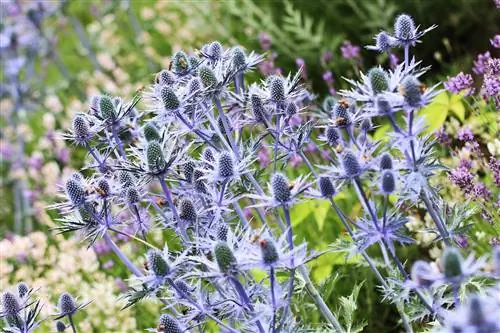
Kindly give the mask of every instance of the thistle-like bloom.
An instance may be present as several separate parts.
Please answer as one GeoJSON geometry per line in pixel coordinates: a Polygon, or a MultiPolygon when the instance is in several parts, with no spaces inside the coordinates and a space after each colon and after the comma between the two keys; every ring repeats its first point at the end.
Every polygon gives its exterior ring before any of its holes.
{"type": "Polygon", "coordinates": [[[60,295],[58,303],[58,311],[56,315],[55,320],[57,320],[67,316],[71,317],[78,311],[87,306],[91,302],[89,301],[84,303],[78,304],[76,299],[70,294],[65,292],[60,295]]]}
{"type": "Polygon", "coordinates": [[[268,183],[269,195],[262,195],[248,194],[247,196],[260,202],[250,207],[267,207],[269,208],[281,206],[290,206],[297,202],[299,195],[305,191],[310,186],[301,176],[292,182],[289,182],[285,175],[276,172],[272,177],[270,183],[268,183]]]}
{"type": "Polygon", "coordinates": [[[420,42],[420,38],[424,36],[428,32],[436,28],[438,26],[434,25],[422,31],[419,31],[419,26],[415,26],[415,24],[412,17],[406,14],[400,14],[396,19],[394,25],[394,31],[395,45],[402,47],[413,46],[420,42]]]}
{"type": "Polygon", "coordinates": [[[393,37],[388,33],[384,31],[382,31],[374,37],[375,43],[375,45],[370,45],[365,48],[369,50],[374,50],[382,53],[384,52],[388,52],[391,48],[395,46],[395,42],[396,42],[395,38],[393,37]]]}

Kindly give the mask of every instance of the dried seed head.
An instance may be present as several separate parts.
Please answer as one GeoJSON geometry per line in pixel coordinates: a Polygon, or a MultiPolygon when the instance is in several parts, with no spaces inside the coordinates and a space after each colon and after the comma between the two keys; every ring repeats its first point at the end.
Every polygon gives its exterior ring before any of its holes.
{"type": "Polygon", "coordinates": [[[352,151],[346,150],[343,156],[342,157],[342,165],[347,176],[351,177],[358,176],[361,172],[361,167],[359,161],[357,157],[352,151]]]}
{"type": "Polygon", "coordinates": [[[188,222],[195,223],[197,219],[197,214],[196,209],[192,201],[191,200],[186,198],[181,201],[179,205],[179,215],[180,219],[181,219],[188,222]]]}
{"type": "Polygon", "coordinates": [[[77,140],[84,142],[88,142],[90,135],[90,126],[88,121],[85,115],[81,114],[77,114],[73,119],[72,123],[73,133],[77,140]]]}
{"type": "Polygon", "coordinates": [[[148,122],[143,128],[143,133],[145,138],[148,142],[151,141],[159,141],[161,140],[161,136],[156,126],[153,122],[148,122]]]}
{"type": "Polygon", "coordinates": [[[60,295],[58,305],[61,314],[65,314],[67,315],[74,314],[77,310],[77,306],[73,296],[66,292],[60,295]]]}
{"type": "Polygon", "coordinates": [[[186,72],[189,68],[189,60],[185,52],[181,51],[178,51],[173,55],[172,60],[172,67],[176,73],[181,74],[186,72]]]}
{"type": "Polygon", "coordinates": [[[163,257],[161,252],[156,250],[150,250],[147,254],[147,264],[148,270],[152,272],[155,276],[161,276],[159,277],[166,276],[169,272],[169,266],[165,259],[163,257]]]}
{"type": "Polygon", "coordinates": [[[180,102],[176,94],[173,89],[167,86],[163,86],[160,91],[160,93],[161,99],[166,110],[175,110],[179,107],[180,103],[180,102]]]}
{"type": "Polygon", "coordinates": [[[321,193],[323,197],[328,198],[329,198],[335,194],[335,188],[332,183],[329,177],[320,177],[318,181],[318,185],[321,193]]]}
{"type": "Polygon", "coordinates": [[[202,84],[203,84],[203,87],[208,88],[217,85],[218,81],[216,75],[214,71],[211,67],[205,65],[201,65],[203,66],[200,66],[198,71],[198,75],[202,84]]]}
{"type": "Polygon", "coordinates": [[[2,295],[2,302],[3,312],[10,316],[14,316],[18,314],[20,312],[21,308],[18,299],[13,293],[9,292],[4,292],[2,295]]]}
{"type": "Polygon", "coordinates": [[[106,120],[112,121],[116,119],[116,110],[115,105],[111,97],[109,96],[104,95],[100,97],[99,102],[99,107],[100,113],[102,118],[106,120]]]}
{"type": "Polygon", "coordinates": [[[140,196],[137,190],[133,187],[130,187],[126,189],[126,201],[128,205],[133,205],[139,203],[140,199],[140,196]]]}
{"type": "Polygon", "coordinates": [[[166,162],[164,158],[162,148],[159,143],[155,141],[152,141],[147,144],[146,155],[147,161],[150,171],[155,172],[163,171],[166,166],[166,162]]]}
{"type": "Polygon", "coordinates": [[[245,53],[241,47],[234,47],[232,53],[232,57],[231,62],[233,66],[236,70],[240,70],[245,68],[246,64],[246,57],[245,53]]]}
{"type": "Polygon", "coordinates": [[[204,174],[201,170],[197,170],[195,169],[193,173],[193,181],[194,189],[199,193],[206,193],[207,191],[206,187],[206,183],[204,179],[203,180],[204,174]]]}
{"type": "Polygon", "coordinates": [[[214,255],[217,263],[221,272],[226,273],[237,263],[236,259],[232,251],[229,247],[226,242],[220,242],[215,245],[214,250],[214,255]]]}
{"type": "Polygon", "coordinates": [[[463,258],[461,254],[458,249],[451,247],[447,247],[444,251],[441,258],[441,263],[443,266],[444,274],[446,278],[454,278],[462,275],[463,271],[462,270],[462,266],[463,258]]]}
{"type": "Polygon", "coordinates": [[[273,197],[277,202],[281,203],[285,203],[289,201],[291,197],[291,193],[290,186],[288,179],[283,174],[279,173],[275,173],[272,177],[271,181],[271,185],[273,197]]]}
{"type": "Polygon", "coordinates": [[[158,323],[157,332],[166,333],[182,333],[185,331],[181,327],[180,323],[174,318],[167,314],[163,314],[160,318],[158,323]]]}
{"type": "Polygon", "coordinates": [[[194,161],[190,159],[182,166],[183,170],[183,173],[184,177],[187,181],[187,182],[191,183],[193,179],[193,174],[195,169],[195,165],[194,161]]]}
{"type": "Polygon", "coordinates": [[[397,17],[395,22],[394,29],[394,33],[397,38],[401,40],[406,41],[412,40],[415,36],[415,25],[413,20],[409,15],[403,14],[397,17]]]}
{"type": "Polygon", "coordinates": [[[64,332],[66,328],[66,325],[61,321],[57,321],[55,326],[56,328],[56,332],[64,332]]]}
{"type": "Polygon", "coordinates": [[[389,102],[385,97],[381,96],[377,96],[376,100],[376,104],[377,110],[379,114],[387,114],[391,112],[391,106],[389,102]]]}
{"type": "Polygon", "coordinates": [[[416,77],[412,76],[407,76],[403,81],[401,87],[402,93],[404,97],[407,104],[412,107],[418,107],[421,101],[421,87],[420,83],[416,77]]]}
{"type": "Polygon", "coordinates": [[[216,235],[217,239],[218,240],[226,242],[227,241],[228,231],[229,231],[228,228],[227,224],[225,222],[221,222],[218,226],[216,235]]]}
{"type": "Polygon", "coordinates": [[[385,152],[387,153],[383,153],[380,159],[380,169],[383,170],[391,169],[393,168],[393,164],[392,157],[389,153],[385,152]]]}
{"type": "Polygon", "coordinates": [[[73,177],[70,177],[66,182],[65,188],[68,196],[73,205],[78,206],[84,203],[85,202],[86,194],[85,190],[81,182],[73,177]]]}
{"type": "Polygon", "coordinates": [[[173,73],[171,71],[167,70],[161,70],[156,76],[156,83],[162,85],[171,85],[175,83],[175,77],[173,73]]]}
{"type": "Polygon", "coordinates": [[[368,76],[370,81],[370,83],[372,90],[375,94],[378,94],[384,91],[388,90],[389,84],[389,79],[387,74],[382,68],[378,67],[374,67],[368,72],[368,76]]]}
{"type": "Polygon", "coordinates": [[[125,187],[130,187],[134,185],[135,179],[134,175],[127,171],[123,170],[119,172],[118,176],[118,180],[122,187],[127,188],[125,187]]]}
{"type": "Polygon", "coordinates": [[[213,41],[209,46],[209,51],[210,57],[214,60],[218,60],[222,58],[223,52],[223,48],[220,42],[216,41],[213,41]]]}
{"type": "Polygon", "coordinates": [[[19,282],[21,283],[18,283],[17,287],[19,298],[23,298],[27,295],[29,291],[29,286],[25,283],[23,282],[19,282]]]}
{"type": "Polygon", "coordinates": [[[388,169],[389,170],[384,170],[381,176],[380,190],[384,195],[388,195],[394,192],[395,188],[395,176],[392,170],[388,169]]]}
{"type": "Polygon", "coordinates": [[[261,247],[262,258],[265,264],[274,264],[279,258],[278,252],[273,241],[269,239],[262,239],[259,241],[260,249],[261,247]]]}
{"type": "Polygon", "coordinates": [[[376,46],[380,52],[386,52],[391,48],[393,43],[392,38],[387,32],[383,31],[381,31],[376,37],[376,46]]]}
{"type": "Polygon", "coordinates": [[[286,109],[286,113],[288,116],[292,116],[296,114],[298,111],[298,107],[296,103],[292,102],[290,102],[289,104],[288,102],[286,109]]]}
{"type": "Polygon", "coordinates": [[[217,162],[217,169],[218,175],[222,178],[226,178],[234,176],[235,172],[233,159],[231,154],[228,152],[224,151],[219,154],[217,162]]]}
{"type": "Polygon", "coordinates": [[[252,94],[250,98],[251,108],[254,116],[257,121],[262,122],[267,118],[266,110],[265,109],[262,100],[258,95],[254,94],[252,94]]]}
{"type": "Polygon", "coordinates": [[[283,78],[279,76],[275,76],[270,82],[270,97],[272,101],[277,102],[283,102],[285,99],[285,83],[283,78]]]}
{"type": "Polygon", "coordinates": [[[328,126],[325,131],[325,137],[327,138],[328,144],[332,146],[332,147],[336,147],[339,144],[340,140],[340,134],[336,128],[332,126],[328,126]]]}

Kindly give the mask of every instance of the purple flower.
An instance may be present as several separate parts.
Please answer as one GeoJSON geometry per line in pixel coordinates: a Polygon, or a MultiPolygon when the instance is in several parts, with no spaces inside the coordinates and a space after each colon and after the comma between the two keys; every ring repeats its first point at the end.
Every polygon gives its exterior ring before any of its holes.
{"type": "Polygon", "coordinates": [[[264,168],[268,166],[270,164],[271,160],[269,150],[265,147],[263,147],[259,150],[257,158],[259,162],[261,167],[264,168]]]}
{"type": "Polygon", "coordinates": [[[494,58],[489,60],[487,64],[484,75],[484,80],[481,91],[483,96],[483,98],[487,99],[491,97],[494,99],[495,104],[497,108],[500,108],[500,58],[494,58]]]}
{"type": "Polygon", "coordinates": [[[490,52],[488,51],[482,54],[479,54],[474,62],[473,71],[476,74],[484,74],[488,62],[491,57],[490,52]]]}
{"type": "Polygon", "coordinates": [[[498,35],[495,35],[493,39],[490,40],[491,45],[495,48],[500,48],[500,34],[496,34],[498,35]]]}
{"type": "Polygon", "coordinates": [[[463,168],[467,170],[470,170],[472,167],[472,161],[467,159],[460,159],[458,168],[463,168]]]}
{"type": "Polygon", "coordinates": [[[322,54],[321,59],[322,64],[325,65],[329,63],[333,58],[333,53],[331,51],[327,51],[322,54]]]}
{"type": "Polygon", "coordinates": [[[447,146],[451,144],[451,140],[449,136],[446,132],[444,128],[445,127],[441,127],[435,134],[437,140],[443,145],[447,146]]]}
{"type": "MultiPolygon", "coordinates": [[[[496,157],[491,156],[489,161],[488,164],[489,167],[493,174],[495,185],[500,188],[500,159],[494,158],[496,157]]],[[[500,193],[499,195],[499,200],[500,198],[500,193]]]]}
{"type": "Polygon", "coordinates": [[[396,69],[399,64],[399,59],[396,54],[392,53],[390,53],[389,56],[389,61],[391,69],[396,69]]]}
{"type": "Polygon", "coordinates": [[[354,45],[350,43],[352,42],[346,40],[340,48],[342,53],[343,58],[348,59],[359,59],[360,57],[360,52],[361,48],[357,45],[354,45]]]}
{"type": "Polygon", "coordinates": [[[270,36],[265,32],[261,32],[259,35],[259,43],[261,47],[264,51],[268,51],[271,47],[272,46],[272,42],[270,36]]]}
{"type": "Polygon", "coordinates": [[[474,83],[471,75],[469,74],[465,74],[461,71],[457,76],[449,78],[448,79],[444,84],[445,89],[452,93],[458,94],[459,93],[464,90],[468,89],[469,90],[467,94],[468,95],[469,95],[473,92],[473,88],[472,87],[474,83]]]}
{"type": "Polygon", "coordinates": [[[491,191],[486,187],[484,183],[478,183],[474,188],[474,196],[477,198],[481,198],[486,199],[490,197],[491,195],[491,191]]]}
{"type": "Polygon", "coordinates": [[[474,140],[474,136],[472,132],[469,127],[465,127],[458,130],[458,138],[460,141],[464,141],[469,142],[473,140],[474,140]]]}
{"type": "Polygon", "coordinates": [[[474,175],[470,173],[468,169],[461,167],[452,170],[449,176],[449,179],[462,190],[465,194],[470,195],[474,193],[474,175]]]}
{"type": "Polygon", "coordinates": [[[323,79],[326,83],[329,86],[333,85],[334,80],[333,79],[333,75],[331,71],[327,71],[323,73],[323,79]]]}
{"type": "Polygon", "coordinates": [[[114,265],[114,264],[113,260],[109,260],[103,264],[103,268],[106,269],[111,269],[114,265]]]}
{"type": "Polygon", "coordinates": [[[289,161],[290,165],[294,168],[298,167],[303,161],[299,154],[293,154],[290,159],[289,161]]]}

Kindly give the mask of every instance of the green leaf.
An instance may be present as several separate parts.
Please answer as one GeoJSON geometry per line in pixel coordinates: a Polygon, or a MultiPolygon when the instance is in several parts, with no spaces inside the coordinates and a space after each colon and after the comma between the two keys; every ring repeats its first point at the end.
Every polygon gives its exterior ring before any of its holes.
{"type": "Polygon", "coordinates": [[[447,92],[443,92],[436,96],[432,103],[420,111],[420,114],[425,118],[428,127],[426,132],[433,132],[437,130],[442,127],[445,121],[447,116],[450,109],[450,99],[447,92]]]}
{"type": "Polygon", "coordinates": [[[291,210],[291,214],[292,225],[295,225],[294,226],[299,224],[307,218],[312,212],[311,203],[309,202],[303,202],[294,206],[291,210]]]}
{"type": "Polygon", "coordinates": [[[321,200],[320,202],[319,200],[315,202],[313,213],[319,230],[322,231],[326,220],[327,215],[331,208],[330,206],[330,202],[325,200],[321,200]]]}
{"type": "Polygon", "coordinates": [[[450,109],[458,118],[461,122],[463,122],[465,118],[465,108],[462,102],[462,100],[463,96],[461,95],[453,94],[450,99],[449,103],[450,107],[450,109]]]}

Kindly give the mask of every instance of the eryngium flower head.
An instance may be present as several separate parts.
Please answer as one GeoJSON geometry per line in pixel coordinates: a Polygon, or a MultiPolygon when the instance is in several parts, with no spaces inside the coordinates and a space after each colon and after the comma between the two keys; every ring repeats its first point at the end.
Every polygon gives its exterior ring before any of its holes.
{"type": "Polygon", "coordinates": [[[175,78],[174,74],[170,71],[166,70],[163,70],[156,74],[156,83],[162,85],[171,85],[175,83],[175,78]]]}
{"type": "Polygon", "coordinates": [[[352,151],[346,150],[342,157],[342,166],[346,175],[349,177],[353,177],[358,176],[361,172],[361,166],[357,157],[352,151]]]}
{"type": "Polygon", "coordinates": [[[191,293],[192,289],[187,283],[180,279],[178,279],[174,282],[177,289],[178,289],[183,293],[187,295],[188,295],[191,293]]]}
{"type": "Polygon", "coordinates": [[[198,92],[199,92],[202,87],[202,83],[199,77],[194,77],[188,82],[187,86],[189,95],[192,95],[198,92]]]}
{"type": "Polygon", "coordinates": [[[272,240],[268,239],[260,239],[259,244],[261,249],[262,257],[264,263],[270,265],[275,263],[279,258],[279,256],[275,245],[272,240]]]}
{"type": "Polygon", "coordinates": [[[55,326],[56,328],[56,332],[64,332],[66,328],[66,325],[61,321],[57,321],[55,326]]]}
{"type": "Polygon", "coordinates": [[[389,102],[385,97],[381,96],[377,96],[375,103],[376,105],[377,110],[379,114],[387,114],[391,112],[392,108],[389,102]]]}
{"type": "Polygon", "coordinates": [[[390,154],[386,152],[387,153],[383,153],[380,159],[380,169],[383,170],[392,169],[393,167],[393,163],[392,158],[390,154]]]}
{"type": "Polygon", "coordinates": [[[333,146],[331,147],[335,147],[339,144],[340,140],[340,134],[338,130],[334,127],[332,126],[328,126],[325,131],[325,136],[329,145],[333,146]]]}
{"type": "Polygon", "coordinates": [[[228,231],[229,231],[228,227],[226,223],[223,222],[218,225],[216,236],[217,240],[223,241],[225,242],[227,241],[228,231]]]}
{"type": "Polygon", "coordinates": [[[178,51],[173,55],[172,60],[172,67],[177,74],[181,74],[185,72],[189,69],[189,61],[187,56],[185,52],[181,51],[178,51]]]}
{"type": "Polygon", "coordinates": [[[110,96],[109,96],[104,95],[100,97],[99,102],[99,109],[101,116],[103,119],[113,121],[116,117],[116,112],[114,103],[110,96]]]}
{"type": "Polygon", "coordinates": [[[59,298],[58,307],[60,311],[60,314],[69,315],[70,315],[74,314],[77,310],[77,306],[73,296],[66,292],[61,294],[59,298]]]}
{"type": "Polygon", "coordinates": [[[224,151],[219,154],[217,162],[217,172],[219,177],[224,179],[230,177],[232,177],[235,173],[234,166],[234,162],[232,157],[230,153],[224,151]]]}
{"type": "Polygon", "coordinates": [[[180,103],[180,102],[176,94],[173,89],[167,86],[163,86],[161,89],[160,93],[161,99],[166,110],[175,110],[179,107],[180,103]]]}
{"type": "Polygon", "coordinates": [[[323,109],[327,112],[331,112],[333,108],[337,102],[336,98],[332,96],[327,96],[323,102],[323,109]]]}
{"type": "Polygon", "coordinates": [[[270,99],[274,102],[281,102],[285,100],[285,83],[283,78],[279,76],[274,76],[270,81],[269,94],[270,92],[270,99]]]}
{"type": "Polygon", "coordinates": [[[281,203],[285,203],[290,200],[291,196],[290,184],[287,178],[283,174],[279,173],[275,173],[272,177],[271,182],[272,195],[274,200],[281,203]]]}
{"type": "Polygon", "coordinates": [[[213,69],[208,66],[204,65],[203,65],[199,67],[198,72],[199,77],[203,85],[203,87],[208,88],[217,85],[218,81],[215,73],[213,69]]]}
{"type": "Polygon", "coordinates": [[[338,102],[334,105],[333,111],[334,119],[336,123],[336,125],[340,126],[344,126],[351,123],[351,118],[349,112],[349,104],[346,100],[342,100],[338,102]]]}
{"type": "Polygon", "coordinates": [[[151,122],[148,122],[143,128],[143,133],[145,138],[148,142],[151,141],[160,141],[161,139],[160,133],[159,132],[155,124],[151,122]]]}
{"type": "Polygon", "coordinates": [[[372,129],[372,125],[373,126],[371,121],[368,117],[361,122],[361,123],[360,127],[363,132],[366,132],[372,129]]]}
{"type": "Polygon", "coordinates": [[[409,15],[403,14],[397,17],[395,22],[394,29],[394,33],[396,38],[401,41],[410,41],[415,38],[415,25],[413,19],[409,15]]]}
{"type": "Polygon", "coordinates": [[[395,188],[395,176],[393,171],[391,170],[384,170],[381,176],[380,186],[380,190],[384,195],[388,195],[394,192],[395,188]]]}
{"type": "Polygon", "coordinates": [[[256,121],[263,122],[267,117],[266,111],[265,109],[262,100],[258,95],[254,94],[252,94],[250,98],[250,102],[252,111],[256,121]]]}
{"type": "Polygon", "coordinates": [[[226,273],[236,264],[236,259],[232,251],[226,243],[221,241],[215,245],[214,250],[214,256],[221,272],[226,273]]]}
{"type": "Polygon", "coordinates": [[[160,318],[158,323],[157,332],[168,333],[182,333],[186,332],[184,330],[176,319],[167,314],[163,314],[160,318]]]}
{"type": "Polygon", "coordinates": [[[381,52],[386,52],[391,48],[393,43],[392,38],[387,32],[383,31],[381,31],[376,37],[376,48],[381,52]]]}
{"type": "Polygon", "coordinates": [[[193,185],[195,190],[200,193],[205,193],[207,192],[205,179],[204,178],[203,179],[204,175],[203,171],[195,169],[193,173],[193,185]]]}
{"type": "Polygon", "coordinates": [[[318,185],[322,196],[326,198],[328,198],[334,195],[336,191],[334,186],[330,179],[327,177],[320,177],[318,181],[318,185]]]}
{"type": "Polygon", "coordinates": [[[444,251],[441,258],[441,263],[443,267],[444,274],[446,278],[451,279],[461,276],[463,272],[462,269],[463,258],[461,254],[458,249],[451,247],[447,247],[444,251]]]}
{"type": "Polygon", "coordinates": [[[17,297],[13,293],[9,292],[4,292],[2,295],[2,303],[3,311],[6,315],[13,316],[17,315],[21,309],[21,307],[17,297]]]}
{"type": "Polygon", "coordinates": [[[193,179],[193,174],[195,169],[195,165],[193,161],[191,160],[189,160],[182,166],[183,174],[187,182],[191,183],[193,179]]]}
{"type": "Polygon", "coordinates": [[[74,138],[77,143],[81,144],[85,144],[89,141],[91,136],[89,123],[85,115],[81,114],[77,114],[73,119],[72,124],[74,138]]]}
{"type": "Polygon", "coordinates": [[[422,94],[421,89],[421,85],[417,78],[413,76],[407,76],[403,81],[401,85],[401,91],[407,104],[411,107],[418,107],[421,101],[421,96],[422,94]]]}
{"type": "Polygon", "coordinates": [[[181,201],[179,205],[179,218],[185,221],[194,223],[197,219],[197,214],[196,209],[192,201],[191,200],[186,198],[181,201]]]}
{"type": "Polygon", "coordinates": [[[387,74],[382,68],[378,67],[373,67],[368,73],[368,75],[370,82],[372,90],[375,94],[378,94],[382,92],[387,90],[389,86],[389,79],[387,74]]]}
{"type": "Polygon", "coordinates": [[[98,180],[96,191],[103,197],[105,197],[111,194],[111,188],[109,183],[107,179],[103,178],[102,178],[98,180]]]}
{"type": "Polygon", "coordinates": [[[207,162],[215,162],[214,152],[212,148],[208,147],[207,147],[203,150],[202,154],[202,158],[207,162]]]}
{"type": "Polygon", "coordinates": [[[133,205],[139,203],[140,197],[140,196],[136,188],[132,187],[130,187],[126,189],[125,198],[128,205],[133,205]]]}
{"type": "Polygon", "coordinates": [[[66,192],[69,198],[73,205],[78,206],[84,203],[85,202],[86,194],[84,187],[81,181],[74,177],[70,177],[66,182],[65,187],[66,192]]]}
{"type": "Polygon", "coordinates": [[[169,266],[165,259],[163,258],[162,253],[156,250],[150,250],[147,255],[147,264],[148,270],[152,272],[155,276],[166,276],[169,272],[169,266]]]}
{"type": "Polygon", "coordinates": [[[134,178],[133,174],[127,171],[123,170],[119,172],[118,177],[118,181],[121,185],[124,188],[133,186],[135,181],[134,178]]]}
{"type": "Polygon", "coordinates": [[[296,114],[298,111],[298,107],[296,103],[292,102],[288,103],[285,111],[288,116],[292,116],[296,114]]]}
{"type": "Polygon", "coordinates": [[[468,320],[472,325],[477,326],[481,326],[485,321],[485,314],[483,310],[483,306],[480,297],[476,295],[474,295],[470,297],[468,306],[469,310],[469,316],[468,320]]]}
{"type": "Polygon", "coordinates": [[[245,68],[246,64],[246,56],[242,48],[240,47],[234,47],[232,51],[232,55],[231,62],[233,66],[236,70],[240,70],[245,68]]]}
{"type": "Polygon", "coordinates": [[[18,292],[18,296],[21,298],[25,297],[28,293],[29,291],[29,287],[26,283],[22,282],[20,282],[19,284],[18,282],[17,288],[18,292]]]}
{"type": "Polygon", "coordinates": [[[152,141],[148,143],[146,151],[146,156],[149,169],[153,172],[158,172],[163,170],[166,166],[166,161],[165,161],[161,145],[157,141],[152,141]]]}
{"type": "Polygon", "coordinates": [[[209,51],[210,57],[214,60],[218,60],[222,58],[223,50],[223,48],[220,42],[216,41],[213,41],[209,46],[209,51]]]}

